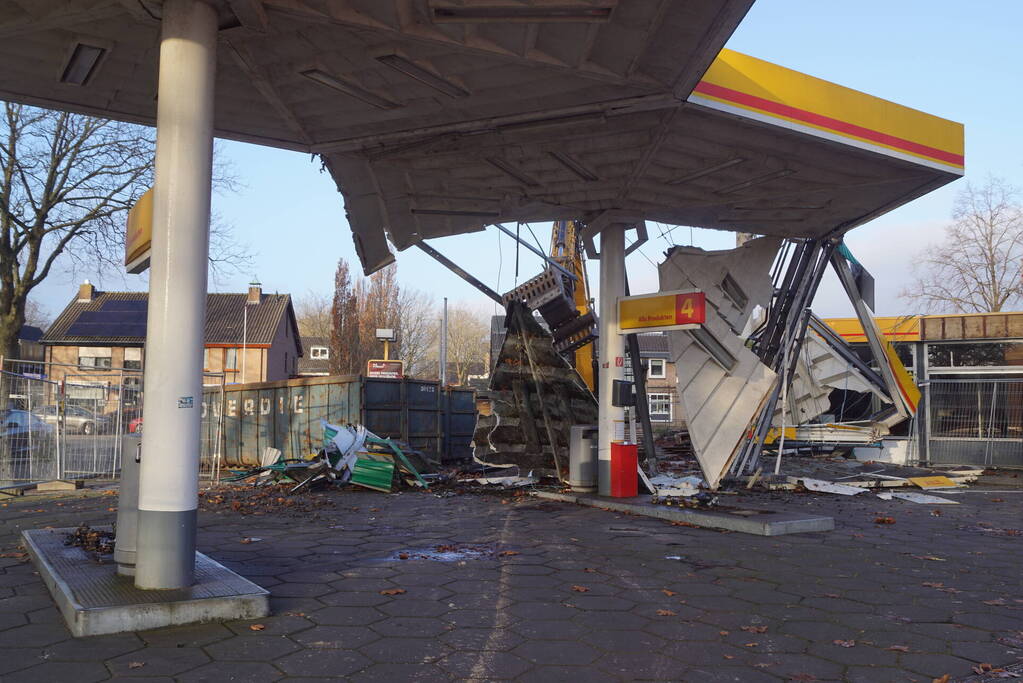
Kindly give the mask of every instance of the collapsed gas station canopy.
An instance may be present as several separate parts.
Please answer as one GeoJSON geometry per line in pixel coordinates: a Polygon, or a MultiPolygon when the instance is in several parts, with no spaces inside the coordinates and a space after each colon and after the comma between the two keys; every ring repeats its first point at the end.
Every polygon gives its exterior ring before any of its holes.
{"type": "MultiPolygon", "coordinates": [[[[221,137],[322,154],[341,191],[363,266],[370,273],[393,259],[388,242],[402,250],[424,239],[473,231],[502,220],[590,219],[609,211],[625,220],[650,220],[771,235],[806,236],[840,233],[958,177],[964,167],[962,126],[731,51],[719,51],[753,1],[745,0],[217,0],[220,24],[214,128],[221,137]]],[[[0,6],[0,98],[154,124],[160,4],[157,0],[24,0],[0,6]]]]}

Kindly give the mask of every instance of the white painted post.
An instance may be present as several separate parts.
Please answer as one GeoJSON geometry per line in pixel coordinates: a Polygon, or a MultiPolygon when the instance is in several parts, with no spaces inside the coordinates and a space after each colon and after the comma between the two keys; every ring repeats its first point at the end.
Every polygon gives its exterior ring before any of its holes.
{"type": "Polygon", "coordinates": [[[624,379],[625,338],[619,333],[618,310],[618,299],[625,294],[625,226],[621,224],[610,224],[600,234],[599,349],[600,354],[598,432],[598,494],[607,496],[611,491],[611,443],[615,437],[615,423],[624,421],[624,408],[611,406],[613,381],[624,379]]]}
{"type": "Polygon", "coordinates": [[[160,51],[153,231],[145,373],[145,425],[140,472],[136,586],[145,589],[173,589],[191,585],[194,580],[196,521],[202,390],[202,376],[212,162],[215,65],[217,18],[215,9],[204,0],[167,0],[163,3],[160,51]]]}

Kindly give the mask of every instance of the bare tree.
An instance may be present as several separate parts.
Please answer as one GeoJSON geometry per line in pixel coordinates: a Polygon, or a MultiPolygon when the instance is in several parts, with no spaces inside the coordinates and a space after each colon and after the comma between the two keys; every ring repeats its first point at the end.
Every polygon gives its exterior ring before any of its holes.
{"type": "Polygon", "coordinates": [[[331,337],[332,323],[332,299],[328,296],[311,290],[297,298],[295,303],[296,317],[300,332],[303,337],[317,337],[327,339],[331,337]]]}
{"type": "MultiPolygon", "coordinates": [[[[45,280],[62,258],[69,266],[86,265],[92,271],[121,266],[126,212],[153,181],[154,129],[82,115],[4,103],[0,120],[0,354],[16,355],[18,332],[25,321],[28,298],[33,289],[45,280]]],[[[214,251],[223,248],[229,227],[222,223],[211,239],[214,251]]],[[[223,265],[239,265],[239,259],[227,251],[217,258],[223,265]]]]}
{"type": "Polygon", "coordinates": [[[51,312],[34,300],[30,299],[26,302],[25,311],[25,319],[24,324],[41,328],[45,331],[49,326],[53,319],[51,312]]]}
{"type": "Polygon", "coordinates": [[[488,364],[490,328],[489,316],[462,303],[448,308],[448,334],[447,357],[449,367],[454,370],[455,383],[462,385],[466,383],[470,374],[483,374],[487,372],[488,364]]]}
{"type": "Polygon", "coordinates": [[[360,332],[360,317],[358,311],[358,304],[347,262],[343,258],[339,260],[335,275],[335,283],[331,310],[330,365],[332,374],[356,374],[363,371],[357,364],[361,355],[360,332]]]}
{"type": "Polygon", "coordinates": [[[431,349],[436,345],[438,324],[433,299],[426,293],[418,290],[402,287],[398,297],[398,322],[397,333],[400,358],[404,361],[406,375],[423,379],[436,365],[431,349]]]}
{"type": "Polygon", "coordinates": [[[1023,207],[1020,202],[1019,190],[1000,179],[991,177],[980,187],[968,183],[958,196],[953,211],[953,222],[944,230],[944,240],[939,244],[930,246],[915,257],[915,281],[900,293],[902,297],[920,306],[927,312],[996,312],[1023,302],[1023,207]]]}

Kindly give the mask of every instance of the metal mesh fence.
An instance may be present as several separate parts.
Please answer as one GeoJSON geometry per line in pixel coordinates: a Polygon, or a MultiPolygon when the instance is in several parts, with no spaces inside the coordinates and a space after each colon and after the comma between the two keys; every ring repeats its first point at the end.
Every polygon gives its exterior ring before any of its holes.
{"type": "MultiPolygon", "coordinates": [[[[103,372],[82,372],[74,366],[7,360],[0,375],[0,405],[4,420],[0,426],[0,482],[40,481],[65,478],[116,478],[124,455],[133,453],[140,443],[144,428],[142,414],[144,399],[142,370],[110,370],[103,372]],[[45,377],[61,377],[59,382],[45,377]]],[[[206,400],[203,405],[200,444],[200,477],[207,480],[216,478],[221,462],[223,375],[207,373],[204,377],[206,400]]]]}
{"type": "Polygon", "coordinates": [[[1023,379],[962,378],[958,379],[931,379],[926,389],[928,411],[928,460],[934,464],[961,464],[1010,467],[1023,467],[1023,379]]]}

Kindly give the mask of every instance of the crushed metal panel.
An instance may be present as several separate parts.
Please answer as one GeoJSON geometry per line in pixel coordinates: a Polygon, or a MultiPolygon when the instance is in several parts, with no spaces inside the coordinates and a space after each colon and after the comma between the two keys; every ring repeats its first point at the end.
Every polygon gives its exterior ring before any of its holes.
{"type": "Polygon", "coordinates": [[[524,472],[555,472],[556,461],[567,472],[567,457],[571,425],[576,424],[595,424],[597,420],[597,403],[577,372],[554,348],[550,337],[521,303],[511,303],[506,318],[507,334],[491,376],[489,391],[478,399],[490,406],[480,406],[473,443],[475,460],[481,464],[495,466],[518,466],[524,472]],[[540,377],[534,377],[533,366],[540,377]]]}
{"type": "Polygon", "coordinates": [[[668,332],[672,355],[677,367],[679,395],[694,451],[709,487],[716,489],[746,435],[751,422],[760,411],[776,381],[776,374],[748,349],[740,335],[756,306],[767,308],[772,290],[770,269],[782,240],[762,237],[731,250],[709,252],[692,248],[673,248],[659,268],[661,291],[693,287],[706,293],[706,322],[701,329],[668,332]]]}

